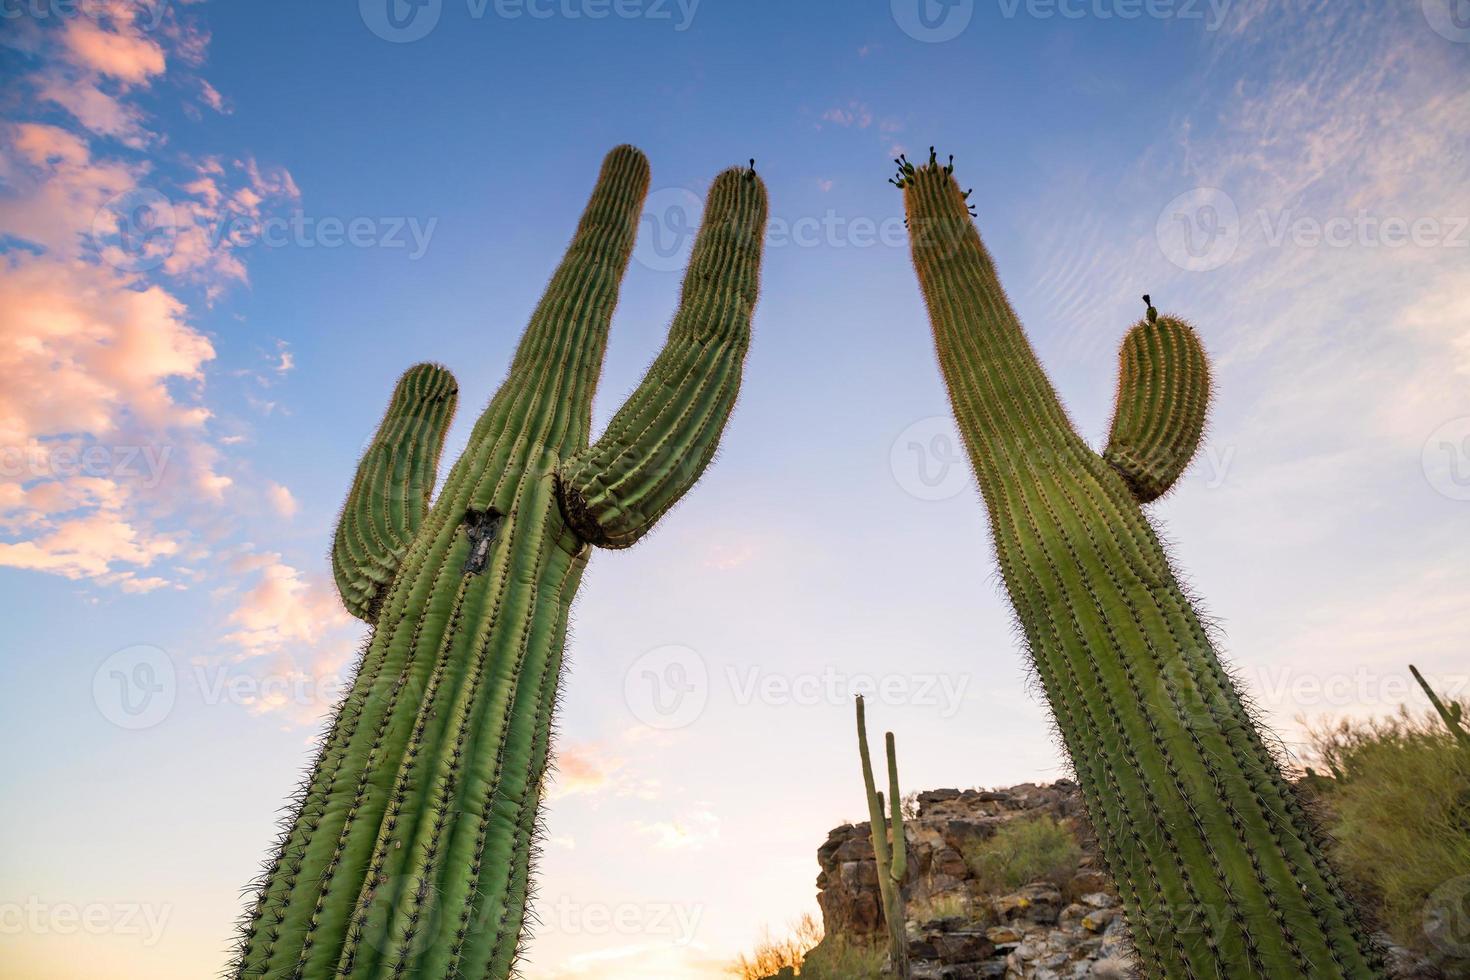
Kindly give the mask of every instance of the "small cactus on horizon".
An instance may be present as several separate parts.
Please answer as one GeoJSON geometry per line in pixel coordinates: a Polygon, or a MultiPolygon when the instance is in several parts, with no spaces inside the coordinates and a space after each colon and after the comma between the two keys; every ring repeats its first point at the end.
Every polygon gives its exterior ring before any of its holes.
{"type": "Polygon", "coordinates": [[[1220,661],[1210,634],[1180,582],[1142,506],[1171,489],[1199,444],[1210,392],[1208,362],[1194,329],[1178,318],[1158,315],[1152,303],[1124,340],[1113,432],[1102,454],[1087,447],[1068,418],[1011,307],[971,217],[975,213],[949,171],[933,155],[923,168],[898,159],[913,258],[954,413],[989,513],[996,556],[1031,657],[1074,769],[1107,866],[1118,888],[1145,978],[1263,977],[1275,980],[1367,978],[1380,976],[1378,958],[1275,757],[1220,661]]]}
{"type": "Polygon", "coordinates": [[[1410,670],[1413,676],[1425,693],[1447,729],[1461,746],[1470,748],[1470,733],[1463,727],[1463,707],[1458,701],[1444,702],[1414,665],[1410,665],[1410,670]]]}
{"type": "Polygon", "coordinates": [[[522,337],[506,379],[474,426],[466,449],[430,506],[437,464],[459,391],[445,368],[424,363],[403,374],[344,505],[332,551],[335,579],[346,609],[374,628],[348,693],[338,708],[244,918],[231,976],[275,980],[508,978],[517,968],[527,911],[570,607],[593,546],[621,548],[634,544],[690,489],[709,464],[738,394],[756,299],[767,208],[765,187],[751,168],[731,168],[714,179],[665,347],[598,440],[589,444],[592,402],[621,279],[630,258],[649,181],[649,165],[639,150],[625,145],[608,154],[573,239],[522,337]]]}
{"type": "Polygon", "coordinates": [[[904,884],[907,873],[907,847],[897,769],[895,740],[892,731],[885,734],[888,787],[888,812],[886,825],[884,794],[876,788],[867,736],[864,699],[860,695],[856,697],[856,718],[861,764],[870,823],[870,835],[875,856],[880,894],[889,940],[892,973],[901,980],[909,980],[909,973],[904,884]]]}

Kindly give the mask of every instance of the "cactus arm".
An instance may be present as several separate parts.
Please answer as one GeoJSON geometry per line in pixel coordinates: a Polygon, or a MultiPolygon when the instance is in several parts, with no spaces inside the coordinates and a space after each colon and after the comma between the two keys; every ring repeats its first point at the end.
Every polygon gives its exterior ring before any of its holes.
{"type": "Polygon", "coordinates": [[[1143,968],[1148,976],[1376,977],[1373,955],[1302,813],[1228,677],[1133,493],[1116,470],[1084,445],[1065,415],[1011,308],[960,191],[945,169],[932,164],[901,171],[913,259],[932,322],[940,367],[985,500],[1004,580],[1102,842],[1104,858],[1119,884],[1143,968]]]}
{"type": "Polygon", "coordinates": [[[885,742],[889,781],[889,789],[891,852],[890,876],[896,888],[900,888],[906,876],[906,862],[907,852],[902,810],[902,799],[899,786],[894,735],[890,732],[885,734],[885,742]]]}
{"type": "Polygon", "coordinates": [[[1470,733],[1465,730],[1462,723],[1462,710],[1459,703],[1446,704],[1437,694],[1414,665],[1410,665],[1410,670],[1414,678],[1425,693],[1446,727],[1461,746],[1470,747],[1470,733]]]}
{"type": "Polygon", "coordinates": [[[334,576],[342,601],[349,612],[370,625],[376,623],[380,603],[393,582],[400,563],[427,512],[445,436],[455,413],[458,390],[450,371],[436,364],[420,364],[408,370],[400,379],[372,442],[362,457],[338,522],[332,553],[334,576]]]}
{"type": "Polygon", "coordinates": [[[1192,326],[1169,315],[1161,318],[1150,303],[1146,317],[1127,333],[1119,353],[1120,371],[1113,423],[1104,458],[1118,471],[1139,503],[1148,503],[1167,493],[1186,469],[1198,449],[1206,421],[1211,391],[1210,371],[1204,348],[1192,326]]]}
{"type": "Polygon", "coordinates": [[[684,280],[681,302],[664,347],[642,381],[595,444],[566,460],[557,474],[561,505],[569,525],[586,541],[605,548],[625,548],[636,542],[693,486],[711,460],[736,399],[749,340],[767,212],[765,186],[752,170],[730,169],[718,176],[710,191],[703,220],[684,280]]]}

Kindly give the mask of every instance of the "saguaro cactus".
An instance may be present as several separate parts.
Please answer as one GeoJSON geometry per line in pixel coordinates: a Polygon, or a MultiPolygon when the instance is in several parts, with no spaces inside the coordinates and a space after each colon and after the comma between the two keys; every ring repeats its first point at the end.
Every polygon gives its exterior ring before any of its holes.
{"type": "Polygon", "coordinates": [[[1463,708],[1457,700],[1447,703],[1441,699],[1420,672],[1414,665],[1409,665],[1412,675],[1426,695],[1448,731],[1462,747],[1470,747],[1470,736],[1463,724],[1463,708]]]}
{"type": "Polygon", "coordinates": [[[876,788],[867,736],[864,698],[856,696],[856,717],[860,757],[870,821],[870,833],[876,861],[879,887],[889,938],[891,971],[902,980],[908,980],[909,972],[905,903],[903,887],[907,871],[907,849],[897,771],[895,741],[892,731],[885,734],[888,781],[889,816],[885,827],[884,794],[876,788]]]}
{"type": "Polygon", "coordinates": [[[598,442],[589,446],[590,411],[620,280],[632,250],[650,172],[642,153],[626,145],[610,152],[574,237],[519,345],[507,378],[473,429],[468,446],[430,509],[433,473],[456,397],[456,383],[444,368],[421,364],[403,376],[371,449],[364,455],[341,519],[332,558],[343,602],[376,629],[245,920],[234,972],[239,977],[505,978],[511,973],[520,941],[569,608],[592,545],[629,546],[690,488],[708,463],[736,398],[749,338],[767,209],[765,190],[752,168],[729,169],[714,180],[666,347],[598,442]]]}
{"type": "Polygon", "coordinates": [[[899,161],[914,264],[929,312],[940,364],[985,502],[1002,575],[1121,896],[1145,974],[1156,978],[1376,976],[1375,958],[1295,798],[1215,653],[1210,637],[1178,581],[1152,526],[1138,506],[1166,491],[1184,468],[1199,438],[1210,383],[1202,348],[1189,325],[1150,310],[1125,339],[1113,437],[1102,456],[1088,449],[1070,423],[1010,306],[949,167],[938,165],[932,153],[926,167],[899,161]]]}

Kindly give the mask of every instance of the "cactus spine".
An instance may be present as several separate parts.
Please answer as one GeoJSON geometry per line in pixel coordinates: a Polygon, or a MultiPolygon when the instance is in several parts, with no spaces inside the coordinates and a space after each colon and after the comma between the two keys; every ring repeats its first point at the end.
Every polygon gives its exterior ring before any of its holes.
{"type": "Polygon", "coordinates": [[[864,698],[856,696],[856,715],[860,757],[870,821],[870,833],[876,862],[880,893],[890,941],[890,961],[893,973],[903,980],[907,980],[909,973],[904,884],[907,871],[907,850],[898,777],[894,736],[891,731],[885,734],[888,781],[889,816],[885,829],[884,794],[876,789],[867,736],[864,698]]]}
{"type": "Polygon", "coordinates": [[[691,487],[711,457],[736,395],[749,339],[767,209],[764,186],[750,169],[731,169],[714,180],[666,348],[600,440],[588,446],[591,405],[620,280],[631,254],[650,171],[640,151],[622,146],[609,154],[573,239],[520,343],[506,380],[485,410],[432,507],[428,506],[435,466],[457,393],[445,369],[423,364],[405,374],[347,498],[333,550],[334,571],[346,607],[375,627],[350,691],[339,707],[242,928],[234,975],[273,978],[506,978],[512,972],[520,944],[569,608],[593,543],[626,547],[691,487]]]}
{"type": "Polygon", "coordinates": [[[1188,324],[1150,311],[1124,341],[1117,416],[1107,454],[1093,453],[1076,434],[1011,308],[957,183],[932,159],[926,167],[899,162],[913,256],[950,399],[983,494],[1002,574],[1122,900],[1146,977],[1360,978],[1378,975],[1375,956],[1290,789],[1214,651],[1212,643],[1139,505],[1160,495],[1178,477],[1198,441],[1209,385],[1203,352],[1188,324]]]}

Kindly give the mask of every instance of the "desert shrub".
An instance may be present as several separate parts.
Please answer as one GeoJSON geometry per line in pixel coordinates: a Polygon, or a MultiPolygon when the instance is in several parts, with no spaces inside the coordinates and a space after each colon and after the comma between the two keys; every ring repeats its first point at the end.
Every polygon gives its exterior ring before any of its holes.
{"type": "Polygon", "coordinates": [[[767,932],[748,955],[741,955],[728,970],[740,980],[760,980],[774,975],[784,968],[800,969],[808,952],[823,939],[822,925],[808,912],[795,922],[786,936],[778,939],[773,937],[767,932]]]}
{"type": "Polygon", "coordinates": [[[809,913],[796,920],[785,938],[775,939],[767,933],[750,954],[740,956],[728,971],[740,980],[764,980],[786,969],[792,970],[804,980],[881,980],[886,957],[886,946],[840,935],[824,938],[821,924],[809,913]]]}
{"type": "Polygon", "coordinates": [[[885,980],[889,975],[883,972],[887,957],[886,944],[866,942],[842,936],[828,938],[809,953],[799,972],[800,980],[885,980]]]}
{"type": "Polygon", "coordinates": [[[1309,780],[1324,804],[1321,818],[1333,841],[1331,848],[1336,862],[1394,941],[1441,962],[1470,967],[1470,876],[1470,834],[1470,752],[1458,744],[1435,715],[1415,716],[1403,711],[1395,718],[1342,723],[1310,730],[1312,754],[1334,777],[1309,780]]]}
{"type": "Polygon", "coordinates": [[[1061,886],[1070,878],[1083,854],[1072,828],[1048,815],[1015,818],[1000,826],[991,837],[969,844],[963,856],[983,889],[992,892],[1009,891],[1033,881],[1047,879],[1061,886]]]}

